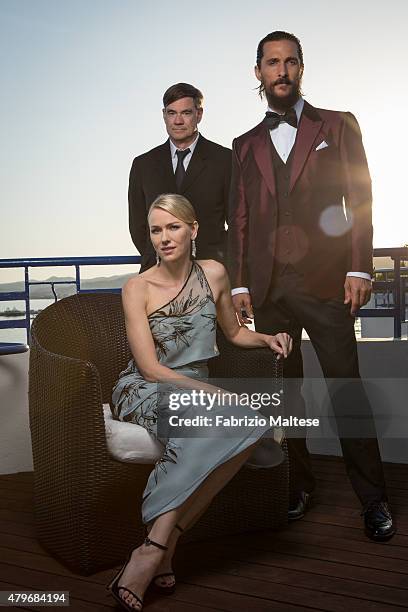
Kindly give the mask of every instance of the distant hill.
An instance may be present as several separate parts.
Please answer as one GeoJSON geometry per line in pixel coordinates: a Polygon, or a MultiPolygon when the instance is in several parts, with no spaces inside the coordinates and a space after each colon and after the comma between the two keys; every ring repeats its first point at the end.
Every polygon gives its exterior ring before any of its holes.
{"type": "MultiPolygon", "coordinates": [[[[127,274],[123,275],[118,275],[107,277],[99,277],[91,279],[85,279],[81,280],[81,289],[101,289],[122,288],[123,284],[134,274],[127,274]]],[[[35,285],[30,287],[30,299],[53,299],[53,294],[50,285],[35,285]]],[[[55,290],[59,298],[68,297],[76,292],[75,284],[68,284],[66,285],[55,285],[55,290]]],[[[24,281],[19,281],[10,283],[0,283],[0,292],[24,291],[24,281]]],[[[57,281],[72,282],[76,280],[72,277],[60,277],[52,276],[41,282],[53,282],[57,281]]],[[[33,282],[39,282],[34,279],[30,280],[33,282]]]]}

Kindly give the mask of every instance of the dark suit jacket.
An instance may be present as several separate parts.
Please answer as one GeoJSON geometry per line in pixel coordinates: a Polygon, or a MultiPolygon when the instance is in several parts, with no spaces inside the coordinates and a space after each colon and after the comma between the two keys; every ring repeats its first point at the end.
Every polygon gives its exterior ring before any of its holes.
{"type": "MultiPolygon", "coordinates": [[[[346,273],[351,271],[372,273],[371,181],[358,123],[352,114],[314,108],[305,102],[299,125],[291,167],[290,190],[294,236],[302,256],[294,267],[304,275],[305,286],[310,294],[323,298],[337,297],[342,291],[346,273]],[[346,218],[343,207],[343,197],[347,214],[346,218]],[[323,142],[328,144],[316,150],[323,142]]],[[[275,179],[271,154],[270,135],[264,121],[250,131],[234,140],[229,218],[229,268],[232,287],[244,286],[249,288],[254,306],[261,307],[270,288],[274,263],[278,210],[275,179]]]]}
{"type": "MultiPolygon", "coordinates": [[[[226,239],[225,222],[227,218],[228,201],[231,173],[231,150],[208,140],[200,135],[189,165],[180,191],[191,203],[195,210],[199,224],[199,230],[196,242],[197,248],[197,258],[225,261],[227,244],[226,239]]],[[[151,204],[158,195],[165,193],[177,193],[177,189],[172,165],[169,141],[135,158],[132,165],[129,182],[129,226],[132,239],[138,250],[142,255],[142,271],[155,263],[155,254],[150,240],[147,222],[147,213],[151,204]]]]}

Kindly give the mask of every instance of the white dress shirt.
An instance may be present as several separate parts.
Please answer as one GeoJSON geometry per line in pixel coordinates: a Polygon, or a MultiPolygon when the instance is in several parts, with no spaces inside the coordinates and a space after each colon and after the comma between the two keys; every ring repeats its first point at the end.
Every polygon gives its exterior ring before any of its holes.
{"type": "MultiPolygon", "coordinates": [[[[294,127],[285,122],[280,122],[276,128],[270,131],[270,136],[277,152],[285,164],[294,145],[297,133],[297,128],[294,127]]],[[[304,106],[304,100],[300,97],[299,99],[293,107],[296,113],[298,124],[300,120],[302,111],[304,106]]],[[[268,111],[273,112],[277,112],[277,111],[268,106],[268,111]]]]}
{"type": "MultiPolygon", "coordinates": [[[[297,129],[285,122],[280,122],[277,127],[270,131],[270,136],[277,152],[285,164],[294,145],[297,133],[297,129]]],[[[301,96],[293,107],[297,115],[298,125],[300,120],[304,105],[304,101],[301,96]]],[[[346,276],[352,276],[362,278],[367,280],[371,280],[371,276],[369,274],[362,272],[348,272],[346,276]]],[[[231,294],[234,295],[241,293],[249,293],[249,289],[245,287],[239,287],[231,290],[231,294]]],[[[277,112],[274,108],[268,107],[268,111],[277,112]]]]}
{"type": "MultiPolygon", "coordinates": [[[[191,149],[189,153],[183,158],[183,164],[186,171],[191,159],[199,137],[199,132],[194,140],[187,148],[191,149]]],[[[170,138],[170,147],[173,169],[174,174],[176,171],[178,160],[177,151],[179,150],[170,138]]]]}

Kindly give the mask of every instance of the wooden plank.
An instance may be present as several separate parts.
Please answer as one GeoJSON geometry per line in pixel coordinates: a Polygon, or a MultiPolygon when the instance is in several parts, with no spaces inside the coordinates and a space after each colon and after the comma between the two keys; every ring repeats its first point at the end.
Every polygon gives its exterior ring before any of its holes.
{"type": "Polygon", "coordinates": [[[33,515],[33,502],[31,498],[25,499],[10,497],[0,496],[0,509],[8,510],[12,512],[24,512],[33,515]]]}
{"type": "MultiPolygon", "coordinates": [[[[374,569],[334,560],[328,560],[324,554],[317,556],[312,554],[304,555],[299,553],[303,552],[303,547],[296,553],[288,551],[285,543],[279,545],[263,538],[263,542],[250,543],[240,539],[239,543],[225,542],[221,544],[213,543],[209,557],[217,558],[217,562],[212,561],[212,570],[217,571],[222,571],[220,563],[226,558],[226,549],[230,558],[237,562],[252,563],[265,565],[270,567],[272,577],[276,568],[294,571],[302,571],[308,573],[312,582],[314,573],[317,577],[315,584],[319,585],[321,576],[329,576],[333,578],[352,580],[379,585],[386,587],[408,589],[407,575],[386,570],[387,565],[382,569],[374,569]]],[[[200,554],[204,559],[205,550],[200,550],[199,544],[187,544],[192,548],[188,558],[193,559],[195,565],[200,554]]],[[[177,557],[175,568],[178,573],[179,562],[177,557]]],[[[180,564],[182,568],[186,569],[184,559],[180,564]]]]}
{"type": "Polygon", "coordinates": [[[0,533],[0,547],[3,547],[15,549],[17,551],[22,551],[35,553],[39,554],[48,555],[48,554],[41,546],[36,538],[26,537],[18,535],[7,533],[0,533]]]}
{"type": "Polygon", "coordinates": [[[4,581],[20,585],[28,585],[35,590],[62,590],[70,592],[70,597],[92,604],[98,604],[110,607],[112,602],[108,592],[101,586],[78,576],[40,571],[22,566],[17,567],[8,563],[0,562],[0,575],[4,581]]]}
{"type": "Polygon", "coordinates": [[[0,499],[19,499],[29,501],[33,506],[33,494],[31,490],[22,490],[19,488],[8,488],[0,487],[0,499]]]}
{"type": "Polygon", "coordinates": [[[78,576],[65,567],[55,559],[45,554],[38,554],[2,547],[0,550],[0,558],[3,563],[7,563],[10,567],[31,569],[47,573],[58,574],[56,575],[77,579],[78,576]]]}
{"type": "Polygon", "coordinates": [[[373,555],[375,550],[371,547],[379,547],[383,556],[392,556],[399,559],[401,554],[405,559],[405,550],[408,546],[408,536],[402,536],[397,533],[391,540],[383,543],[376,543],[368,539],[361,528],[356,528],[334,525],[318,523],[313,523],[309,521],[301,520],[292,522],[282,534],[287,533],[287,531],[296,532],[312,535],[333,537],[337,539],[356,542],[369,547],[373,555]]]}
{"type": "MultiPolygon", "coordinates": [[[[398,534],[389,542],[381,544],[372,542],[364,536],[359,503],[349,483],[341,459],[321,456],[312,458],[318,482],[315,504],[302,521],[298,521],[281,533],[263,532],[223,538],[211,542],[183,545],[177,553],[176,564],[178,587],[175,594],[165,600],[147,596],[145,610],[153,612],[195,612],[220,609],[237,612],[277,610],[283,612],[307,610],[372,610],[383,612],[407,607],[408,595],[407,561],[408,557],[408,465],[386,466],[387,482],[392,481],[389,490],[394,513],[398,520],[398,534]]],[[[66,569],[43,550],[35,538],[32,495],[33,473],[0,476],[0,574],[5,584],[40,589],[70,590],[76,609],[84,612],[118,610],[104,586],[114,574],[114,570],[108,570],[89,577],[78,576],[66,569]]]]}
{"type": "MultiPolygon", "coordinates": [[[[374,601],[392,605],[404,606],[407,602],[407,590],[391,587],[386,587],[356,580],[319,575],[314,575],[306,571],[293,570],[286,568],[281,568],[262,563],[249,563],[236,560],[232,562],[230,558],[224,557],[226,562],[219,572],[270,582],[270,593],[276,593],[275,584],[286,585],[291,588],[294,586],[323,592],[327,594],[331,593],[343,596],[348,596],[367,601],[374,601]]],[[[212,551],[207,551],[206,557],[207,565],[214,565],[214,559],[211,564],[212,551]]],[[[198,577],[194,582],[201,578],[201,571],[198,577]]],[[[217,566],[220,559],[216,556],[217,566]]]]}
{"type": "Polygon", "coordinates": [[[18,512],[0,508],[0,521],[10,521],[22,523],[27,524],[33,524],[34,520],[33,513],[29,512],[18,512]]]}
{"type": "MultiPolygon", "coordinates": [[[[314,499],[314,505],[321,504],[325,504],[342,508],[350,508],[361,513],[362,508],[352,491],[347,490],[343,491],[339,489],[333,494],[333,487],[324,487],[318,486],[315,492],[314,499]]],[[[404,516],[408,519],[408,499],[402,499],[397,496],[390,496],[390,504],[393,514],[398,514],[400,517],[404,516]]]]}
{"type": "MultiPolygon", "coordinates": [[[[237,612],[247,612],[249,608],[254,612],[282,610],[279,604],[262,599],[248,597],[237,594],[226,593],[221,589],[202,588],[196,587],[192,588],[188,585],[179,585],[177,594],[165,599],[165,605],[163,599],[146,595],[146,603],[144,610],[152,612],[197,612],[204,610],[214,610],[219,609],[237,612]]],[[[70,607],[76,611],[87,612],[111,609],[117,609],[113,599],[103,586],[94,584],[79,577],[76,581],[65,577],[57,576],[40,572],[31,571],[23,569],[19,575],[20,589],[22,584],[30,584],[32,589],[45,590],[69,590],[71,601],[81,602],[82,608],[70,607]]],[[[8,583],[16,583],[9,579],[9,572],[6,565],[0,564],[1,578],[8,583]]],[[[313,610],[317,608],[288,606],[284,611],[293,612],[299,612],[313,610]]]]}
{"type": "Polygon", "coordinates": [[[14,491],[21,492],[28,494],[33,495],[33,490],[34,488],[33,483],[27,482],[15,482],[11,480],[9,481],[4,481],[0,482],[0,492],[6,491],[10,491],[10,492],[14,491]]]}
{"type": "MultiPolygon", "coordinates": [[[[327,524],[343,527],[349,527],[359,529],[363,534],[363,523],[361,517],[353,516],[348,516],[331,510],[330,506],[325,506],[324,510],[319,507],[309,511],[302,520],[306,523],[327,524]]],[[[404,536],[408,536],[408,530],[404,528],[398,523],[397,527],[398,531],[397,535],[404,536]]],[[[394,540],[395,536],[391,541],[392,542],[394,540]]]]}
{"type": "Polygon", "coordinates": [[[325,536],[319,532],[311,533],[307,531],[296,531],[289,529],[282,532],[275,533],[273,537],[274,541],[278,541],[296,543],[300,545],[306,544],[313,545],[325,548],[334,548],[337,550],[343,550],[348,552],[363,553],[380,559],[380,561],[388,564],[388,559],[393,559],[408,562],[408,547],[392,548],[380,543],[372,542],[366,538],[365,542],[359,542],[338,537],[329,536],[325,536]]]}
{"type": "MultiPolygon", "coordinates": [[[[351,484],[346,474],[338,474],[334,473],[330,470],[323,471],[314,468],[313,473],[315,477],[318,482],[336,483],[336,486],[342,486],[351,488],[351,484]]],[[[405,480],[395,480],[391,478],[386,478],[386,483],[388,492],[394,489],[407,493],[408,489],[408,485],[407,476],[405,476],[405,480]]],[[[408,475],[408,466],[406,471],[408,475]]]]}
{"type": "MultiPolygon", "coordinates": [[[[350,492],[358,502],[356,495],[353,490],[350,483],[341,476],[334,477],[332,476],[322,476],[315,473],[313,474],[316,478],[316,490],[327,488],[331,488],[332,492],[335,485],[336,491],[344,492],[350,492]]],[[[390,498],[396,497],[404,500],[408,500],[408,487],[406,488],[394,486],[390,486],[390,482],[387,482],[387,491],[390,498]]],[[[408,472],[407,477],[408,479],[408,472]]]]}
{"type": "MultiPolygon", "coordinates": [[[[335,474],[343,474],[347,480],[347,476],[344,463],[342,458],[337,458],[326,456],[322,456],[312,455],[312,469],[317,472],[320,471],[335,474]]],[[[387,480],[389,478],[395,480],[406,482],[406,476],[408,468],[408,464],[399,464],[383,463],[384,472],[387,480]]]]}
{"type": "Polygon", "coordinates": [[[338,595],[334,593],[326,593],[309,587],[305,588],[292,583],[289,589],[286,584],[273,583],[259,578],[248,578],[242,575],[236,575],[200,572],[199,576],[189,578],[189,583],[223,591],[227,591],[232,594],[238,594],[248,597],[252,595],[252,601],[246,610],[253,609],[253,602],[259,598],[265,601],[272,600],[279,603],[283,606],[290,605],[306,606],[311,605],[315,608],[332,612],[343,612],[348,609],[357,610],[361,612],[373,611],[382,612],[395,611],[396,607],[382,602],[368,601],[350,596],[338,595]]]}
{"type": "Polygon", "coordinates": [[[0,533],[20,535],[30,537],[36,537],[36,531],[34,523],[21,523],[15,520],[0,520],[0,533]]]}
{"type": "Polygon", "coordinates": [[[4,474],[0,475],[0,483],[4,482],[6,483],[11,481],[14,483],[34,483],[34,472],[32,471],[30,472],[20,472],[9,474],[4,474]]]}
{"type": "MultiPolygon", "coordinates": [[[[363,518],[360,514],[360,509],[356,510],[342,506],[332,506],[327,504],[319,503],[318,505],[314,506],[308,511],[303,520],[311,520],[315,522],[320,522],[322,516],[331,516],[335,524],[343,524],[347,526],[353,526],[362,529],[364,528],[364,523],[363,518]]],[[[408,535],[408,517],[402,516],[397,512],[393,512],[396,522],[399,535],[408,535]]],[[[322,523],[327,521],[322,519],[322,523]]]]}
{"type": "MultiPolygon", "coordinates": [[[[57,610],[75,610],[75,612],[107,612],[110,610],[114,609],[114,606],[108,606],[97,604],[84,602],[80,600],[70,597],[70,603],[69,607],[56,607],[57,610]]],[[[0,590],[9,591],[14,591],[18,592],[19,590],[30,591],[34,590],[30,587],[23,587],[19,585],[2,582],[0,582],[0,590]]],[[[7,611],[8,610],[12,611],[27,610],[37,612],[44,608],[37,606],[30,606],[28,605],[23,607],[21,606],[5,607],[1,606],[1,610],[7,611]]],[[[49,611],[49,606],[45,608],[49,611]]],[[[60,590],[66,590],[65,588],[60,590]]]]}
{"type": "MultiPolygon", "coordinates": [[[[231,590],[230,585],[223,583],[221,578],[221,587],[219,578],[216,574],[214,580],[199,580],[200,584],[196,583],[178,583],[177,590],[177,598],[184,600],[188,597],[196,601],[204,602],[219,609],[228,612],[267,612],[271,611],[288,612],[310,612],[314,610],[320,610],[321,608],[315,607],[314,603],[307,604],[305,600],[298,604],[292,604],[286,600],[283,606],[280,597],[276,598],[273,592],[268,593],[266,597],[259,594],[257,590],[258,582],[251,581],[250,594],[242,593],[238,587],[237,591],[231,590]],[[200,583],[205,582],[205,587],[200,583]]],[[[178,612],[178,608],[174,609],[178,612]]],[[[147,610],[151,609],[146,607],[147,610]]]]}

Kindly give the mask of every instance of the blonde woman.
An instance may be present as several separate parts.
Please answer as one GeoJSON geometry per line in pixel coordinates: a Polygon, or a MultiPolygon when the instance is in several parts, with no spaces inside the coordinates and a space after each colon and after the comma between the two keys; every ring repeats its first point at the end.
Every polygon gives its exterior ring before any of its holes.
{"type": "MultiPolygon", "coordinates": [[[[208,376],[207,360],[218,354],[215,340],[217,320],[229,342],[241,347],[268,347],[286,359],[292,347],[291,337],[284,333],[273,336],[254,332],[239,326],[232,303],[228,278],[223,265],[213,260],[195,261],[194,243],[198,230],[194,209],[182,195],[165,194],[158,197],[150,207],[148,218],[151,240],[156,252],[157,265],[130,279],[123,288],[123,304],[128,338],[133,357],[114,388],[112,402],[115,418],[141,425],[156,437],[158,417],[157,384],[170,380],[184,389],[215,388],[201,381],[208,376]]],[[[163,455],[150,476],[143,497],[142,518],[150,533],[143,544],[131,552],[127,562],[109,586],[112,594],[126,610],[142,610],[144,592],[150,584],[164,592],[173,592],[175,581],[171,563],[180,532],[190,527],[207,507],[213,498],[251,456],[257,443],[270,426],[257,426],[243,428],[239,437],[169,437],[161,441],[165,446],[163,455]]],[[[282,458],[279,446],[272,447],[269,465],[279,463],[282,458]]],[[[239,417],[254,413],[246,407],[235,405],[233,415],[239,417]]],[[[214,406],[211,413],[225,414],[229,407],[214,406]]]]}

